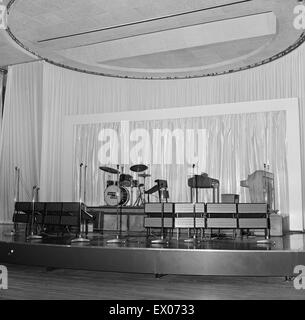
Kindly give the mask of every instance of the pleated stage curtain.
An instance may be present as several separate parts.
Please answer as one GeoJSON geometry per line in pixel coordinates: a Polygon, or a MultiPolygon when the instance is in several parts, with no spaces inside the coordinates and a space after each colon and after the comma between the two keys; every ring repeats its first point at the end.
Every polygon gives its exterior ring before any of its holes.
{"type": "Polygon", "coordinates": [[[9,68],[3,118],[2,137],[0,147],[0,218],[0,222],[11,222],[13,213],[15,190],[15,182],[14,178],[16,166],[20,168],[21,174],[20,200],[31,201],[32,197],[32,186],[39,184],[41,150],[42,106],[42,64],[27,64],[9,68]]]}
{"type": "MultiPolygon", "coordinates": [[[[8,75],[7,96],[3,121],[3,137],[1,147],[0,181],[1,193],[0,222],[6,222],[11,221],[12,214],[13,188],[14,181],[13,172],[14,165],[18,165],[23,168],[23,174],[27,176],[26,180],[28,190],[37,180],[41,188],[41,200],[60,201],[62,197],[61,172],[62,165],[61,160],[63,145],[64,116],[137,110],[209,105],[213,104],[298,97],[300,105],[302,172],[302,180],[305,181],[304,161],[305,157],[305,132],[304,128],[305,118],[305,46],[303,45],[293,52],[284,57],[273,62],[253,69],[221,76],[203,78],[179,80],[137,80],[102,77],[78,73],[41,62],[11,67],[8,75]]],[[[225,190],[232,189],[225,175],[225,171],[218,171],[207,172],[212,176],[218,174],[222,177],[225,190]]],[[[223,164],[230,162],[229,158],[221,160],[223,164]]],[[[305,190],[303,186],[303,203],[305,203],[305,190]]]]}
{"type": "MultiPolygon", "coordinates": [[[[248,174],[263,168],[263,165],[269,158],[271,169],[275,176],[276,192],[276,206],[284,214],[288,213],[289,204],[287,182],[286,143],[286,114],[284,110],[279,112],[256,113],[194,118],[145,121],[130,121],[127,129],[118,122],[114,123],[76,125],[73,144],[74,148],[73,179],[75,201],[79,200],[79,164],[84,163],[88,164],[87,173],[87,204],[95,206],[104,204],[104,191],[107,185],[107,180],[116,180],[116,176],[99,171],[99,166],[109,165],[115,168],[117,163],[123,164],[124,173],[131,174],[137,179],[137,175],[128,170],[132,164],[145,163],[150,167],[146,173],[151,174],[151,178],[147,180],[147,188],[153,187],[155,179],[167,179],[169,187],[170,200],[175,202],[190,201],[190,196],[187,180],[193,173],[192,164],[196,164],[195,174],[207,173],[212,177],[220,180],[220,193],[233,193],[241,195],[241,201],[250,203],[249,192],[244,188],[240,187],[240,180],[247,179],[248,174]],[[130,160],[120,154],[125,149],[124,141],[118,138],[129,136],[136,141],[129,141],[129,156],[130,160]],[[106,136],[114,136],[111,140],[106,140],[106,136]]],[[[212,190],[202,190],[199,195],[199,201],[212,202],[212,190]]],[[[140,183],[144,182],[140,177],[140,183]]]]}
{"type": "Polygon", "coordinates": [[[3,102],[3,87],[4,75],[0,70],[0,140],[1,138],[2,121],[2,116],[3,104],[2,100],[3,102]]]}

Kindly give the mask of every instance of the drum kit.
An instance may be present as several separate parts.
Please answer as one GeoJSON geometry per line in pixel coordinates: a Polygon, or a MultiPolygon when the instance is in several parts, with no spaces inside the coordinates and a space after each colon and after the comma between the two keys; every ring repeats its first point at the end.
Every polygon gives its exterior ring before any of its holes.
{"type": "Polygon", "coordinates": [[[140,206],[144,205],[145,201],[145,188],[146,178],[149,178],[151,175],[144,172],[148,170],[148,166],[141,164],[137,164],[130,167],[130,171],[137,174],[137,179],[134,179],[132,175],[124,173],[124,166],[121,167],[121,171],[119,170],[120,166],[118,164],[116,169],[109,167],[104,166],[99,169],[108,174],[107,179],[105,174],[105,182],[106,188],[104,192],[104,197],[105,203],[109,206],[140,206]],[[135,190],[137,196],[135,202],[133,200],[135,190]],[[143,183],[140,183],[140,178],[143,178],[143,183]]]}
{"type": "Polygon", "coordinates": [[[101,171],[105,172],[105,176],[106,188],[104,194],[104,200],[107,205],[112,207],[116,207],[117,215],[117,233],[116,238],[108,240],[107,239],[107,243],[114,244],[119,244],[125,241],[121,238],[121,212],[120,208],[124,206],[139,206],[144,205],[145,201],[145,179],[151,175],[144,173],[148,168],[147,166],[142,164],[131,166],[130,171],[137,174],[137,179],[134,179],[132,175],[124,173],[124,167],[122,166],[120,171],[120,167],[118,164],[116,169],[109,167],[100,167],[101,171]],[[137,198],[134,204],[133,200],[134,188],[137,192],[137,198]],[[139,183],[139,178],[144,178],[143,183],[139,183]],[[106,180],[106,173],[108,174],[106,180]]]}

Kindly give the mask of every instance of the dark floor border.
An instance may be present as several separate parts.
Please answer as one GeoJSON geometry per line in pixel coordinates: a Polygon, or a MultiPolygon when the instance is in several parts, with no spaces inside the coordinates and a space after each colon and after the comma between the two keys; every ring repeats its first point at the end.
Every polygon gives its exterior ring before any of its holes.
{"type": "Polygon", "coordinates": [[[152,249],[138,248],[88,247],[79,245],[67,246],[41,244],[0,242],[0,263],[47,267],[99,271],[158,274],[195,275],[232,276],[292,276],[296,265],[305,265],[305,251],[272,251],[264,250],[260,251],[230,250],[203,250],[181,249],[166,249],[156,248],[152,249]]]}

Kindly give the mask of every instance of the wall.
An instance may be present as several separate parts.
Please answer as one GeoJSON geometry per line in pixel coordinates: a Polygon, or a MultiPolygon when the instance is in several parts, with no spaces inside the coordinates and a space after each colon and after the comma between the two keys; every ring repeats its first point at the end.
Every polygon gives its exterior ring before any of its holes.
{"type": "MultiPolygon", "coordinates": [[[[301,45],[298,49],[286,56],[269,64],[245,71],[216,77],[179,80],[139,80],[121,79],[93,76],[62,69],[43,62],[43,96],[42,109],[43,113],[42,150],[40,177],[40,183],[44,194],[52,200],[60,199],[62,192],[60,181],[60,159],[63,149],[62,139],[64,122],[64,116],[70,115],[128,111],[133,110],[142,110],[216,104],[258,100],[298,97],[300,106],[302,176],[302,182],[305,178],[304,161],[305,152],[303,147],[305,139],[304,121],[305,95],[305,46],[301,45]]],[[[10,68],[9,77],[13,76],[23,65],[10,68]]],[[[11,215],[5,212],[0,220],[8,221],[11,215]]],[[[6,108],[10,108],[9,100],[6,104],[6,108]]],[[[15,84],[10,82],[12,91],[15,84]]],[[[305,195],[303,191],[303,204],[305,199],[305,195]]],[[[4,133],[4,142],[7,138],[4,133]]],[[[27,68],[32,68],[30,63],[27,68]]],[[[8,120],[6,116],[4,121],[8,120]]]]}

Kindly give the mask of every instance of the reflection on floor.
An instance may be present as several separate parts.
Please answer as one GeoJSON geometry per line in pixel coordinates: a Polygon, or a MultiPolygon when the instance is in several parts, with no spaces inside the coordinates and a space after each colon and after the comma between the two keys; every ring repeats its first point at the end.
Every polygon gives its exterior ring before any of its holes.
{"type": "MultiPolygon", "coordinates": [[[[228,237],[224,238],[218,237],[212,238],[208,237],[204,238],[199,242],[194,245],[193,243],[186,243],[182,237],[178,242],[174,237],[165,244],[152,244],[150,240],[158,237],[158,234],[148,239],[144,233],[130,233],[128,234],[122,233],[120,238],[124,241],[120,244],[108,244],[107,241],[116,237],[115,232],[104,232],[103,234],[99,233],[89,233],[88,237],[90,242],[82,245],[98,247],[110,247],[133,248],[143,248],[152,249],[157,248],[180,249],[214,250],[264,250],[305,251],[305,234],[291,234],[280,237],[273,237],[271,243],[267,244],[261,243],[259,242],[265,238],[261,237],[246,237],[233,239],[228,237]]],[[[71,239],[73,239],[74,235],[63,236],[54,234],[52,235],[44,236],[43,240],[34,243],[39,243],[43,245],[71,245],[71,239]]],[[[17,234],[13,236],[6,234],[11,230],[11,226],[6,226],[2,225],[0,228],[0,242],[26,242],[24,232],[22,229],[17,234]]]]}
{"type": "MultiPolygon", "coordinates": [[[[8,290],[0,290],[0,299],[80,299],[123,300],[128,299],[137,300],[141,299],[156,300],[163,300],[167,299],[174,300],[185,299],[189,300],[222,299],[305,299],[304,290],[296,290],[292,281],[287,282],[283,277],[232,277],[167,275],[157,280],[152,274],[136,274],[59,269],[48,271],[44,268],[12,265],[5,265],[8,269],[9,285],[8,290]]],[[[305,236],[301,234],[291,234],[286,236],[272,239],[275,245],[261,245],[256,242],[263,238],[225,239],[205,239],[195,247],[191,244],[184,243],[183,239],[179,241],[173,239],[164,247],[174,249],[187,249],[240,250],[290,250],[303,251],[305,246],[305,236]]],[[[152,251],[155,247],[151,245],[143,234],[131,234],[121,236],[127,241],[120,247],[133,248],[147,248],[152,251]]],[[[0,242],[25,242],[24,232],[20,232],[14,237],[5,234],[11,230],[11,226],[0,226],[0,242]]],[[[88,235],[92,242],[87,246],[108,247],[106,240],[114,237],[115,233],[107,233],[103,235],[97,233],[88,235]]],[[[60,237],[52,236],[44,239],[41,243],[45,245],[51,244],[60,246],[69,245],[72,237],[60,237]]]]}

